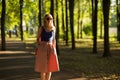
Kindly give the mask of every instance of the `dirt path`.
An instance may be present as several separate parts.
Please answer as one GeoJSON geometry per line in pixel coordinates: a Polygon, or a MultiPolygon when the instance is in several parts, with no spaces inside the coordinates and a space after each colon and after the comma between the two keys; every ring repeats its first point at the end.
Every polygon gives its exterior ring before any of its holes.
{"type": "MultiPolygon", "coordinates": [[[[7,51],[0,51],[0,80],[40,80],[39,77],[39,73],[34,72],[34,60],[35,60],[33,52],[34,51],[34,47],[31,45],[32,46],[28,45],[27,46],[24,42],[18,41],[8,41],[7,44],[7,51]]],[[[75,73],[71,73],[66,71],[62,71],[62,70],[59,72],[53,73],[52,78],[51,80],[103,80],[100,78],[90,78],[92,79],[88,78],[81,78],[80,75],[75,75],[75,73]]]]}

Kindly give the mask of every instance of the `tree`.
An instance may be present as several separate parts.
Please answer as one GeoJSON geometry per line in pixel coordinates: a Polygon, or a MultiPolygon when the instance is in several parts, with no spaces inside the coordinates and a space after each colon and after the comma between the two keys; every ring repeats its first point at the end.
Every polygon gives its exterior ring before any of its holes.
{"type": "Polygon", "coordinates": [[[120,4],[118,0],[116,0],[117,8],[117,39],[119,42],[120,44],[120,4]]]}
{"type": "Polygon", "coordinates": [[[70,23],[71,35],[72,45],[72,49],[75,49],[75,43],[74,30],[74,0],[69,0],[69,4],[70,16],[70,23]]]}
{"type": "Polygon", "coordinates": [[[97,7],[98,1],[96,0],[92,0],[92,21],[93,35],[93,53],[97,53],[97,7]]]}
{"type": "Polygon", "coordinates": [[[65,6],[66,10],[65,8],[66,14],[66,45],[68,45],[68,2],[67,4],[68,0],[65,0],[65,6]]]}
{"type": "Polygon", "coordinates": [[[54,19],[54,0],[51,0],[51,2],[50,13],[53,17],[54,19]]]}
{"type": "Polygon", "coordinates": [[[39,0],[39,11],[38,16],[39,26],[41,26],[41,0],[39,0]]]}
{"type": "Polygon", "coordinates": [[[5,19],[6,7],[6,0],[2,0],[2,9],[1,22],[1,39],[2,37],[1,44],[1,50],[4,50],[2,51],[6,50],[5,35],[5,19]]]}
{"type": "Polygon", "coordinates": [[[64,32],[65,34],[65,30],[64,17],[64,0],[61,1],[62,7],[62,26],[63,36],[63,40],[65,40],[65,36],[64,32]]]}
{"type": "MultiPolygon", "coordinates": [[[[12,0],[7,0],[6,3],[6,18],[5,22],[6,20],[5,26],[6,24],[6,30],[10,32],[9,37],[12,37],[12,30],[16,27],[14,26],[18,26],[18,25],[20,21],[19,17],[20,19],[19,12],[19,0],[14,1],[12,0]]],[[[19,27],[17,27],[17,28],[18,28],[19,27]]]]}
{"type": "Polygon", "coordinates": [[[78,22],[77,33],[77,37],[79,40],[80,32],[80,0],[78,0],[78,22]]]}
{"type": "MultiPolygon", "coordinates": [[[[42,12],[43,17],[46,12],[46,5],[45,4],[46,0],[42,0],[41,2],[42,12]]],[[[54,5],[54,2],[53,3],[54,5]]]]}
{"type": "Polygon", "coordinates": [[[19,1],[20,7],[20,34],[22,42],[23,40],[23,24],[22,26],[23,22],[23,15],[22,11],[23,5],[23,0],[21,0],[19,1]]]}
{"type": "Polygon", "coordinates": [[[58,0],[56,0],[56,29],[57,27],[56,32],[57,30],[56,35],[56,46],[57,54],[59,54],[59,45],[58,47],[59,39],[59,25],[58,12],[58,0]]]}
{"type": "Polygon", "coordinates": [[[103,0],[103,10],[104,24],[104,50],[103,57],[107,57],[112,55],[110,53],[109,40],[109,28],[108,30],[109,26],[109,16],[110,4],[110,0],[103,0]]]}
{"type": "MultiPolygon", "coordinates": [[[[81,4],[80,7],[80,15],[81,13],[80,17],[81,15],[80,19],[81,17],[80,24],[80,37],[82,40],[83,36],[83,20],[85,13],[84,15],[85,11],[84,4],[81,4]]],[[[85,0],[81,0],[81,2],[85,3],[85,0]]],[[[86,7],[86,6],[85,5],[85,7],[86,7]]]]}
{"type": "Polygon", "coordinates": [[[103,5],[102,2],[102,0],[100,0],[101,5],[99,6],[100,8],[100,39],[104,38],[103,37],[103,15],[101,6],[103,5]]]}

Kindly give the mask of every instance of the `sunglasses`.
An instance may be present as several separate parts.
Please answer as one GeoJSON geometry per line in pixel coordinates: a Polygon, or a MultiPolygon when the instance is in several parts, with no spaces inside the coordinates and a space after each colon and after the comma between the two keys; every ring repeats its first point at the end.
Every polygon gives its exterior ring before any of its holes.
{"type": "Polygon", "coordinates": [[[53,19],[49,17],[47,18],[45,19],[47,20],[51,20],[53,19]]]}

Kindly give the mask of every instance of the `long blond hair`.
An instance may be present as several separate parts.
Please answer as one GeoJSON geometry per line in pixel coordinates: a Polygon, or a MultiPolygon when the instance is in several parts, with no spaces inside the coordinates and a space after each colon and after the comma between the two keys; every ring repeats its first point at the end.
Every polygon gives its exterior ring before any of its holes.
{"type": "Polygon", "coordinates": [[[53,29],[55,27],[53,23],[53,18],[51,14],[46,14],[44,18],[44,25],[43,23],[44,27],[48,27],[53,29]]]}

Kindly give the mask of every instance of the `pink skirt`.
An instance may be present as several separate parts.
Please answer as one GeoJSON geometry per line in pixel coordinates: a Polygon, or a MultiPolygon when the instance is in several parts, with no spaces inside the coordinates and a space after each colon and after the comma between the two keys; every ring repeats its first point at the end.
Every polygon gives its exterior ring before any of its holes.
{"type": "Polygon", "coordinates": [[[35,71],[38,72],[52,72],[59,71],[59,67],[58,58],[56,52],[56,48],[52,46],[52,44],[48,42],[41,42],[40,45],[38,45],[37,51],[35,57],[35,71]]]}

